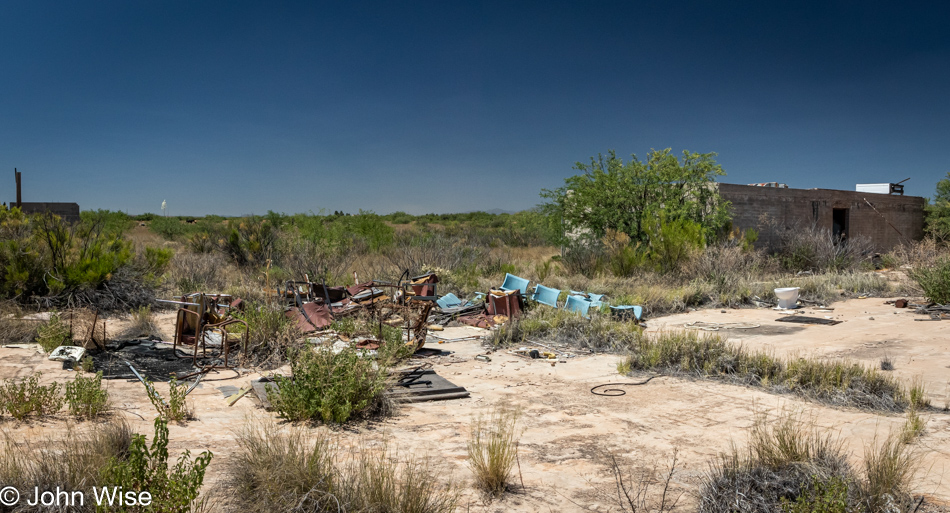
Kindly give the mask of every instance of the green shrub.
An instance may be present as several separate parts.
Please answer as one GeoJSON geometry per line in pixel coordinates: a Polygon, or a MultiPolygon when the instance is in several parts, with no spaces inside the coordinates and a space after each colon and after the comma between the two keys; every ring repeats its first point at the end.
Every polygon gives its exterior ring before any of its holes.
{"type": "Polygon", "coordinates": [[[58,412],[63,406],[64,398],[61,392],[61,387],[57,382],[49,385],[39,385],[39,379],[42,374],[38,372],[25,379],[17,380],[6,380],[0,387],[0,411],[5,411],[17,420],[23,420],[31,415],[42,416],[48,415],[58,412]]]}
{"type": "Polygon", "coordinates": [[[932,267],[916,267],[909,272],[909,276],[922,288],[928,300],[940,304],[950,304],[950,258],[941,258],[932,267]]]}
{"type": "Polygon", "coordinates": [[[784,497],[780,498],[783,513],[849,513],[855,510],[848,505],[848,483],[840,477],[832,476],[826,480],[822,480],[817,476],[813,476],[811,486],[804,486],[799,495],[794,501],[790,501],[784,497]]]}
{"type": "Polygon", "coordinates": [[[49,353],[58,347],[64,345],[72,345],[70,339],[70,327],[63,321],[58,313],[52,312],[48,321],[38,328],[36,342],[42,347],[45,352],[49,353]]]}
{"type": "Polygon", "coordinates": [[[77,372],[74,380],[65,384],[65,401],[71,414],[77,417],[91,419],[103,413],[109,409],[109,396],[107,391],[101,387],[102,373],[98,372],[92,377],[86,377],[77,372]]]}
{"type": "Polygon", "coordinates": [[[279,391],[268,388],[268,399],[280,416],[292,421],[318,420],[328,423],[344,423],[354,416],[363,414],[377,405],[386,386],[388,371],[384,362],[361,356],[358,351],[348,348],[339,351],[326,347],[319,347],[314,350],[307,349],[295,354],[291,361],[292,377],[277,376],[275,380],[279,391]]]}
{"type": "Polygon", "coordinates": [[[667,273],[679,270],[682,265],[690,259],[691,255],[705,246],[703,227],[700,223],[683,218],[668,220],[664,214],[660,214],[656,223],[652,222],[645,223],[647,236],[649,240],[650,258],[661,273],[667,273]]]}
{"type": "Polygon", "coordinates": [[[186,420],[191,420],[195,418],[193,409],[188,406],[186,400],[186,393],[188,384],[180,383],[173,377],[169,383],[169,399],[166,403],[164,399],[156,390],[153,383],[145,378],[145,386],[147,390],[147,394],[150,401],[159,413],[159,417],[166,421],[182,422],[186,420]]]}
{"type": "Polygon", "coordinates": [[[151,505],[129,508],[126,511],[155,511],[173,513],[188,513],[196,504],[204,478],[206,469],[212,458],[212,453],[207,451],[202,453],[192,461],[189,450],[185,450],[173,467],[169,468],[168,461],[168,432],[167,421],[161,417],[157,417],[154,424],[155,433],[150,446],[146,444],[145,436],[139,434],[133,435],[126,459],[113,459],[103,473],[103,481],[110,486],[119,486],[123,491],[150,492],[152,499],[151,505]]]}

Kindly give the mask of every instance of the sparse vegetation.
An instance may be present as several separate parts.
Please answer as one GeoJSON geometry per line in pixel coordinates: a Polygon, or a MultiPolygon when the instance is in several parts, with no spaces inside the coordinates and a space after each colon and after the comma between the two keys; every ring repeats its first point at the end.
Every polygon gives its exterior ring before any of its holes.
{"type": "MultiPolygon", "coordinates": [[[[107,422],[91,425],[89,431],[79,432],[69,427],[62,439],[35,440],[25,443],[14,439],[11,433],[4,432],[3,446],[0,450],[0,483],[16,487],[22,497],[30,496],[36,486],[40,491],[73,490],[87,491],[94,486],[111,486],[112,482],[102,478],[102,472],[114,462],[125,461],[129,456],[129,449],[134,434],[126,422],[118,418],[114,418],[107,422]]],[[[87,511],[89,507],[64,508],[60,511],[87,511]]],[[[25,504],[15,511],[29,511],[25,504]]]]}
{"type": "Polygon", "coordinates": [[[65,383],[65,401],[68,407],[70,414],[77,417],[91,419],[108,411],[109,407],[109,396],[107,391],[101,387],[102,373],[98,372],[92,377],[85,377],[82,373],[77,372],[73,381],[65,383]]]}
{"type": "Polygon", "coordinates": [[[489,495],[497,498],[504,494],[512,484],[513,471],[518,455],[518,440],[519,434],[517,430],[519,415],[517,411],[503,408],[495,408],[473,420],[467,449],[470,467],[475,477],[476,486],[489,495]]]}
{"type": "Polygon", "coordinates": [[[154,384],[147,379],[145,381],[145,386],[148,392],[147,396],[161,418],[165,421],[181,422],[195,419],[195,413],[193,408],[187,404],[186,395],[188,385],[184,383],[180,383],[173,377],[169,383],[169,398],[167,402],[155,388],[154,384]]]}
{"type": "Polygon", "coordinates": [[[5,380],[0,387],[0,412],[5,412],[17,420],[23,420],[31,416],[46,416],[57,412],[63,407],[64,399],[60,385],[54,382],[48,385],[39,385],[41,373],[37,372],[27,378],[18,380],[5,380]]]}
{"type": "Polygon", "coordinates": [[[58,347],[64,345],[72,345],[70,339],[70,329],[57,312],[51,312],[49,320],[37,329],[36,341],[45,352],[49,353],[58,347]]]}
{"type": "Polygon", "coordinates": [[[318,420],[327,423],[345,423],[353,417],[365,415],[380,408],[388,376],[388,365],[384,358],[373,359],[352,348],[337,349],[328,347],[301,350],[291,360],[292,377],[275,376],[278,391],[268,388],[268,399],[280,416],[292,421],[318,420]]]}
{"type": "Polygon", "coordinates": [[[942,258],[936,262],[931,266],[913,268],[909,273],[910,277],[923,289],[925,295],[929,301],[940,304],[950,304],[950,258],[942,258]]]}
{"type": "Polygon", "coordinates": [[[356,512],[395,511],[411,513],[454,513],[458,500],[457,488],[441,484],[428,459],[423,457],[402,456],[386,448],[374,449],[363,447],[348,460],[325,430],[306,431],[297,427],[281,429],[272,424],[250,424],[238,433],[239,451],[229,469],[229,485],[234,495],[235,506],[249,513],[315,511],[352,511],[356,512]]]}
{"type": "Polygon", "coordinates": [[[192,460],[189,451],[185,450],[179,457],[174,466],[169,467],[168,438],[167,420],[160,416],[155,419],[154,426],[155,431],[150,445],[146,443],[146,436],[138,434],[132,435],[126,458],[112,458],[101,473],[103,481],[111,486],[120,486],[124,491],[149,492],[152,498],[150,505],[126,508],[130,511],[156,511],[172,513],[188,513],[196,505],[206,469],[212,458],[212,452],[205,451],[192,460]]]}
{"type": "Polygon", "coordinates": [[[743,449],[735,446],[710,468],[703,480],[699,494],[699,510],[704,513],[777,511],[796,512],[812,511],[847,512],[857,511],[871,513],[886,511],[905,511],[910,502],[910,483],[916,471],[916,465],[905,445],[899,442],[899,436],[891,436],[879,444],[877,440],[866,448],[863,473],[856,472],[849,463],[841,441],[830,433],[823,433],[812,423],[797,415],[784,412],[773,420],[760,413],[753,427],[747,447],[743,449]]]}
{"type": "Polygon", "coordinates": [[[668,331],[655,336],[640,334],[633,338],[629,347],[629,353],[619,365],[619,370],[628,372],[634,370],[693,375],[708,377],[764,387],[776,392],[789,392],[828,403],[874,409],[895,410],[923,404],[923,385],[912,386],[908,392],[896,378],[859,364],[843,361],[827,361],[795,357],[780,359],[767,352],[750,350],[729,342],[717,335],[702,335],[692,331],[668,331]]]}

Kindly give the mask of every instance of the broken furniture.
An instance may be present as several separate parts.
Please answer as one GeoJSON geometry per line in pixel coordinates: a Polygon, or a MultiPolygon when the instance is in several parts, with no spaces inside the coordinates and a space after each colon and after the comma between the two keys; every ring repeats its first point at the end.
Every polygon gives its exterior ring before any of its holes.
{"type": "Polygon", "coordinates": [[[177,304],[181,305],[177,313],[174,346],[177,351],[179,345],[193,345],[192,362],[198,367],[199,347],[203,359],[208,357],[207,350],[208,345],[220,345],[221,351],[218,356],[223,356],[223,365],[212,364],[213,368],[228,368],[232,366],[229,360],[231,346],[237,344],[242,348],[246,346],[248,339],[248,326],[246,322],[231,316],[232,297],[224,294],[207,294],[199,292],[183,295],[177,304]],[[243,337],[234,341],[234,327],[239,335],[243,330],[243,337]]]}
{"type": "Polygon", "coordinates": [[[540,284],[537,284],[533,293],[531,299],[539,303],[557,308],[558,304],[557,302],[561,292],[560,290],[547,287],[540,284]]]}
{"type": "Polygon", "coordinates": [[[529,284],[529,280],[507,273],[503,283],[499,288],[504,291],[511,291],[516,290],[520,291],[521,295],[524,296],[527,294],[527,288],[529,284]]]}
{"type": "Polygon", "coordinates": [[[613,317],[619,320],[632,320],[635,322],[639,322],[642,318],[643,309],[642,306],[634,305],[622,305],[618,306],[610,306],[611,313],[613,317]]]}
{"type": "Polygon", "coordinates": [[[490,291],[485,305],[489,315],[494,316],[500,315],[509,318],[514,318],[520,316],[524,307],[523,297],[519,289],[507,290],[499,290],[495,289],[490,291]]]}
{"type": "Polygon", "coordinates": [[[591,306],[591,302],[582,296],[568,295],[564,308],[569,311],[581,314],[584,318],[589,318],[588,311],[591,306]]]}

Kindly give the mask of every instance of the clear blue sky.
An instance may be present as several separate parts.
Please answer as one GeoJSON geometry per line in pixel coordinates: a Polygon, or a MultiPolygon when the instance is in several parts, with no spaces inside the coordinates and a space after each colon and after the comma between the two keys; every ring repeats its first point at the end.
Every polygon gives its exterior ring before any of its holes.
{"type": "Polygon", "coordinates": [[[329,210],[424,213],[527,208],[539,202],[539,189],[559,187],[576,162],[608,150],[645,157],[650,148],[715,152],[731,183],[782,181],[793,187],[853,189],[855,183],[903,180],[910,195],[932,196],[936,182],[950,172],[950,15],[945,3],[862,2],[408,2],[73,1],[4,0],[0,8],[0,200],[13,199],[13,167],[24,173],[24,201],[77,201],[82,208],[158,212],[164,198],[171,214],[238,214],[329,210]]]}

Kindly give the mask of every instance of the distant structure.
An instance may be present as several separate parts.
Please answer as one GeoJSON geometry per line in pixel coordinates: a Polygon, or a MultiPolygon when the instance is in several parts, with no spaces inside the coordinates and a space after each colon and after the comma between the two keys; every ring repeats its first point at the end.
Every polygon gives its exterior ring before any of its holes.
{"type": "Polygon", "coordinates": [[[80,209],[77,203],[36,202],[22,202],[21,180],[21,173],[15,169],[16,191],[16,201],[9,203],[11,207],[15,206],[20,208],[24,213],[31,214],[49,212],[59,216],[68,222],[76,222],[80,220],[80,209]]]}
{"type": "Polygon", "coordinates": [[[861,236],[869,238],[877,251],[886,251],[903,242],[918,240],[923,238],[925,198],[903,195],[902,184],[858,184],[855,191],[819,189],[794,189],[775,182],[767,182],[762,184],[744,185],[719,183],[718,187],[722,199],[732,202],[732,223],[734,228],[758,230],[759,236],[755,246],[777,248],[785,231],[816,228],[828,230],[832,235],[846,239],[861,236]]]}

